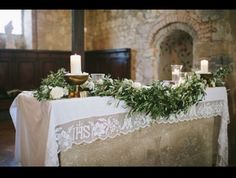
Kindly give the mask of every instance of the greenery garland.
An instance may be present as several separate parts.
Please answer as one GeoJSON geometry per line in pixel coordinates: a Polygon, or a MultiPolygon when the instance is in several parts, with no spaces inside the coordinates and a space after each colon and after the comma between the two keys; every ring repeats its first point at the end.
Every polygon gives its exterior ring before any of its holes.
{"type": "Polygon", "coordinates": [[[136,113],[136,112],[148,114],[154,119],[159,117],[163,117],[168,118],[172,114],[178,114],[182,112],[187,112],[189,107],[194,104],[202,100],[205,94],[206,82],[202,79],[197,74],[193,74],[193,75],[186,78],[185,82],[178,85],[169,85],[163,82],[159,81],[155,81],[149,86],[141,86],[140,83],[125,79],[123,80],[113,80],[109,77],[104,78],[102,83],[100,82],[95,82],[95,89],[90,93],[94,96],[112,96],[117,99],[125,101],[126,105],[130,107],[130,114],[136,113]]]}
{"type": "MultiPolygon", "coordinates": [[[[202,100],[205,95],[205,90],[208,85],[209,81],[207,81],[198,74],[194,73],[190,76],[187,76],[183,82],[179,84],[174,85],[170,84],[160,81],[153,81],[149,86],[143,85],[138,82],[134,82],[128,79],[119,80],[110,78],[110,76],[105,76],[105,78],[97,81],[93,81],[90,77],[87,82],[81,86],[82,90],[86,90],[90,96],[112,96],[117,99],[125,101],[126,105],[131,108],[129,114],[138,113],[144,113],[151,116],[153,120],[162,117],[168,119],[171,114],[179,114],[183,112],[186,113],[190,106],[197,103],[202,100]]],[[[43,79],[40,87],[34,92],[34,96],[40,101],[43,100],[47,100],[65,98],[69,96],[70,91],[74,91],[75,86],[71,85],[67,83],[64,77],[65,73],[65,69],[61,69],[56,73],[52,73],[48,75],[46,79],[43,79]]],[[[220,86],[225,85],[223,81],[228,74],[232,71],[227,67],[221,68],[214,73],[212,78],[210,82],[212,86],[220,86]]]]}

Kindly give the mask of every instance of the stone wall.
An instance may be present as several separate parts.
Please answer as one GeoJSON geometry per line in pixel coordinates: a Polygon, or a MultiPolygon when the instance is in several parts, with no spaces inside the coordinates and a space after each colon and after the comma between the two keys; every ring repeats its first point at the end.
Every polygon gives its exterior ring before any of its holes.
{"type": "Polygon", "coordinates": [[[236,120],[235,122],[236,114],[236,72],[235,68],[236,58],[236,11],[234,10],[149,10],[86,10],[85,19],[86,17],[86,45],[85,49],[89,50],[113,48],[132,48],[132,79],[146,84],[150,83],[152,80],[160,78],[157,71],[162,69],[160,67],[161,59],[160,55],[161,53],[160,44],[172,33],[178,30],[188,33],[192,38],[193,42],[192,51],[192,65],[200,69],[200,59],[205,58],[209,59],[210,71],[214,71],[218,67],[225,64],[230,64],[233,68],[233,72],[227,79],[226,84],[229,90],[230,116],[231,120],[229,132],[229,138],[231,146],[231,156],[234,156],[235,161],[236,154],[232,151],[236,149],[236,130],[236,120]]]}
{"type": "Polygon", "coordinates": [[[149,83],[154,79],[159,79],[156,70],[158,67],[160,52],[160,44],[168,35],[176,30],[181,30],[188,33],[193,39],[193,65],[198,66],[200,65],[200,59],[203,57],[207,57],[211,60],[211,56],[224,55],[228,53],[228,45],[232,38],[230,26],[229,22],[227,21],[228,11],[218,10],[87,10],[85,15],[86,19],[86,49],[90,50],[95,49],[118,48],[124,48],[122,47],[132,48],[136,55],[133,59],[135,65],[132,69],[134,74],[132,78],[143,83],[149,83]]]}
{"type": "Polygon", "coordinates": [[[37,10],[37,49],[42,50],[66,50],[70,51],[71,49],[71,33],[71,22],[72,24],[71,17],[71,10],[37,10]]]}

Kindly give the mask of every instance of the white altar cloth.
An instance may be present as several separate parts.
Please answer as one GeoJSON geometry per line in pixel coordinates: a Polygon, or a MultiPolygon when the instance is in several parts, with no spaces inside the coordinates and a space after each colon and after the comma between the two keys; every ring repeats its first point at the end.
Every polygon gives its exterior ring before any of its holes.
{"type": "MultiPolygon", "coordinates": [[[[154,122],[149,116],[144,115],[128,116],[129,109],[125,107],[125,103],[122,101],[119,102],[111,97],[98,97],[76,98],[46,101],[39,102],[32,96],[32,92],[25,91],[18,95],[13,102],[10,108],[10,113],[16,130],[15,145],[15,159],[24,166],[59,166],[58,153],[69,148],[74,144],[91,143],[98,139],[103,139],[113,138],[121,134],[127,134],[141,128],[149,126],[154,122]]],[[[222,166],[228,165],[228,144],[227,125],[229,121],[227,94],[225,87],[218,87],[216,88],[207,88],[205,98],[197,105],[192,106],[189,110],[187,114],[180,114],[178,117],[172,116],[167,120],[160,118],[155,122],[162,123],[173,123],[177,122],[216,116],[221,116],[221,123],[218,141],[219,144],[217,165],[222,166]]]]}

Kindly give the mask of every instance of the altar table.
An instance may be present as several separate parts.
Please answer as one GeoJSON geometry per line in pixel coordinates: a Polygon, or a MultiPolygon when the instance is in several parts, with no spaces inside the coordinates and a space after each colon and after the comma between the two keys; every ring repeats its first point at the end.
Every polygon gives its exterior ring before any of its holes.
{"type": "Polygon", "coordinates": [[[45,101],[40,102],[35,99],[30,91],[24,91],[17,96],[10,107],[10,113],[16,130],[15,145],[15,158],[22,166],[59,166],[59,154],[71,149],[73,146],[88,145],[95,143],[93,142],[120,139],[137,132],[137,130],[150,129],[157,124],[175,124],[207,118],[211,118],[216,116],[220,116],[220,126],[218,140],[218,151],[217,166],[228,166],[228,144],[227,125],[229,122],[229,117],[227,95],[226,88],[223,87],[207,88],[205,98],[196,105],[193,105],[186,114],[180,114],[176,117],[172,114],[168,120],[164,118],[157,118],[157,120],[152,120],[149,116],[141,114],[133,115],[128,115],[129,108],[125,106],[125,102],[116,100],[112,97],[99,97],[73,98],[45,101]]]}

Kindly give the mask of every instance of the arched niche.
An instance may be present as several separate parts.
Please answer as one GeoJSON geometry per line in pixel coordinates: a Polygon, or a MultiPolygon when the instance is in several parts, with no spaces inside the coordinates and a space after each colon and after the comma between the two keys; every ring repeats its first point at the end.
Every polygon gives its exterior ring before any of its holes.
{"type": "Polygon", "coordinates": [[[198,40],[198,34],[196,30],[192,27],[186,23],[178,22],[167,24],[154,31],[149,38],[151,47],[153,50],[153,79],[156,80],[166,80],[171,79],[171,64],[183,64],[184,66],[183,71],[190,71],[196,60],[195,57],[195,46],[198,40]]]}
{"type": "Polygon", "coordinates": [[[165,37],[158,47],[159,47],[160,51],[159,56],[159,63],[157,71],[160,80],[167,80],[171,79],[171,65],[175,64],[182,65],[183,65],[182,72],[187,72],[191,71],[193,63],[193,38],[187,32],[180,30],[173,30],[169,35],[165,37]]]}

